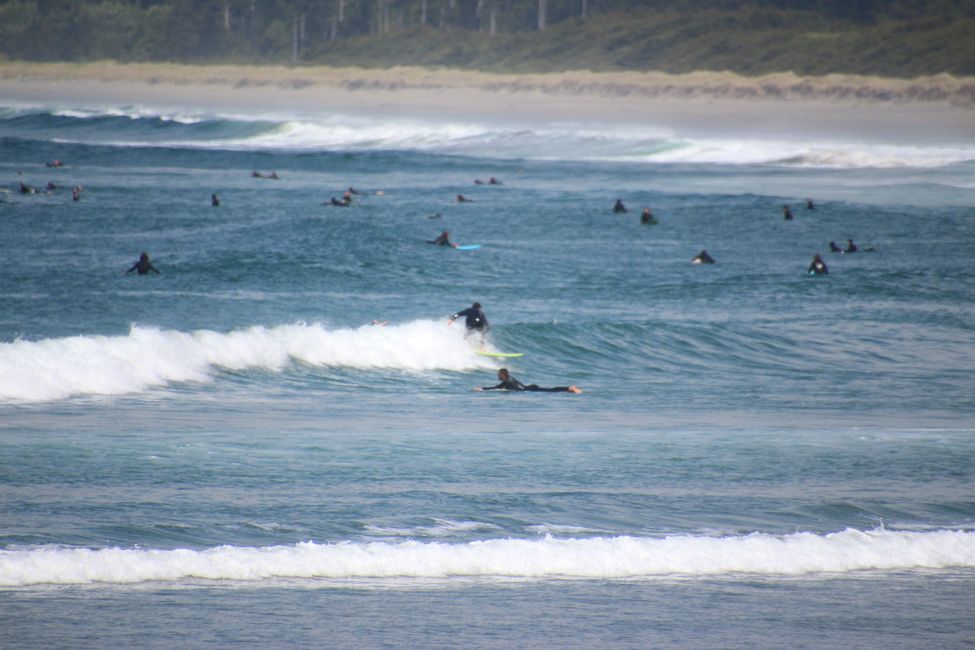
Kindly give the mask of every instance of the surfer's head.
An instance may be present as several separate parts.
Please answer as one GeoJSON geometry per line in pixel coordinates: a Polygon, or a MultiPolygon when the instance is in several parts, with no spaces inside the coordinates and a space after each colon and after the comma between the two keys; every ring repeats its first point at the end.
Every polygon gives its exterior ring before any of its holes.
{"type": "Polygon", "coordinates": [[[509,377],[509,373],[507,369],[503,368],[499,370],[497,375],[499,380],[504,381],[508,380],[509,377]]]}
{"type": "Polygon", "coordinates": [[[481,304],[478,302],[474,302],[472,306],[473,308],[477,309],[481,309],[481,304]]]}

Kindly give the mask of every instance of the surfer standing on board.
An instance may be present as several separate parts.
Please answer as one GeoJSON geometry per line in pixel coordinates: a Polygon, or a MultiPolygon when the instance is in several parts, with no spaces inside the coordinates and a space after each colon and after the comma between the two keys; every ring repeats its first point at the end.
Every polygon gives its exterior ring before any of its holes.
{"type": "Polygon", "coordinates": [[[462,316],[465,317],[465,325],[468,333],[477,332],[482,333],[486,332],[489,326],[486,316],[482,310],[480,302],[476,302],[469,308],[453,314],[448,320],[448,324],[452,324],[454,320],[462,316]]]}
{"type": "Polygon", "coordinates": [[[525,385],[510,375],[508,369],[499,369],[497,376],[500,382],[498,385],[487,387],[476,387],[472,390],[478,391],[495,390],[502,390],[526,392],[561,392],[580,393],[583,391],[575,386],[543,388],[535,384],[525,385]]]}

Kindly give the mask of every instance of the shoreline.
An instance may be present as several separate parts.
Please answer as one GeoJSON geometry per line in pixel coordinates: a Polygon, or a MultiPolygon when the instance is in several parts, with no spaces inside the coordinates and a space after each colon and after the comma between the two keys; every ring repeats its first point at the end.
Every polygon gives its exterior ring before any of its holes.
{"type": "Polygon", "coordinates": [[[798,132],[899,140],[919,135],[926,141],[946,143],[975,140],[975,78],[940,75],[909,80],[841,75],[802,78],[789,72],[752,78],[725,72],[699,72],[681,75],[630,72],[594,73],[585,71],[512,75],[459,70],[404,67],[385,69],[219,65],[1,62],[0,67],[0,95],[11,101],[41,102],[72,101],[95,105],[148,103],[157,106],[225,110],[422,116],[428,118],[518,121],[574,121],[613,124],[652,125],[690,135],[705,135],[728,131],[784,136],[798,132]]]}

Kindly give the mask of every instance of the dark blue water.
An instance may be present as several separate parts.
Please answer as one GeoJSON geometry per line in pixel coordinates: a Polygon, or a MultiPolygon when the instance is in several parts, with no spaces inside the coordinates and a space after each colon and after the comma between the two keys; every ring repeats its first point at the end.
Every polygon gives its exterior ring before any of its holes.
{"type": "Polygon", "coordinates": [[[628,130],[396,122],[328,115],[314,119],[97,109],[66,104],[59,108],[0,109],[0,384],[0,641],[8,647],[198,646],[212,645],[380,647],[783,647],[962,647],[972,639],[975,577],[975,283],[975,146],[892,148],[882,143],[706,141],[628,130]],[[484,355],[448,315],[480,301],[492,325],[483,349],[525,353],[503,363],[484,355]],[[504,365],[524,383],[580,386],[583,394],[477,392],[504,365]],[[160,274],[123,273],[147,250],[160,274]],[[348,209],[322,205],[352,185],[359,191],[348,209]],[[444,230],[471,252],[425,244],[444,230]],[[829,242],[851,239],[861,248],[854,254],[829,253],[829,242]],[[813,254],[823,254],[829,274],[806,273],[813,254]],[[642,226],[638,214],[649,205],[660,223],[642,226]],[[690,264],[704,248],[718,263],[690,264]],[[630,212],[611,213],[617,197],[630,212]]]}

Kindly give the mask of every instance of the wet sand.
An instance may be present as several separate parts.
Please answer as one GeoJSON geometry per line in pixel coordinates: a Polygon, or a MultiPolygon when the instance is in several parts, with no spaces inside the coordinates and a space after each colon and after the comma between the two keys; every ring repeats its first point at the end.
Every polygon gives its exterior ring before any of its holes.
{"type": "Polygon", "coordinates": [[[193,66],[169,64],[57,64],[1,63],[0,68],[0,96],[13,103],[49,105],[70,102],[91,105],[172,107],[257,113],[330,113],[413,115],[429,118],[622,124],[670,129],[689,135],[735,132],[791,137],[811,133],[896,142],[962,143],[975,139],[975,79],[941,75],[908,80],[837,75],[804,79],[788,73],[755,77],[705,72],[680,75],[657,73],[594,73],[583,71],[552,74],[512,75],[402,67],[384,70],[349,68],[259,66],[193,66]]]}

